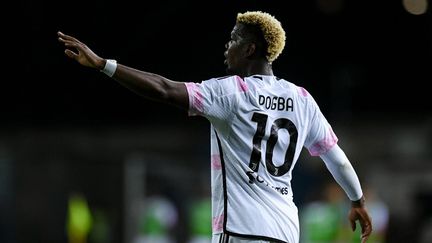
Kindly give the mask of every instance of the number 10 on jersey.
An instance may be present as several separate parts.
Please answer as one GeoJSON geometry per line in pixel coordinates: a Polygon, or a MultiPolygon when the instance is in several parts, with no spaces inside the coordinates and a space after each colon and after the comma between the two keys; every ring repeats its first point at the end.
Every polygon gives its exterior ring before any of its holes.
{"type": "MultiPolygon", "coordinates": [[[[293,122],[286,118],[277,118],[271,126],[270,135],[267,141],[265,155],[265,160],[267,171],[274,176],[281,176],[287,173],[291,168],[293,162],[298,136],[297,128],[293,122]],[[279,138],[278,134],[280,129],[286,129],[289,135],[289,143],[285,153],[284,162],[281,166],[276,166],[273,162],[273,154],[275,146],[279,138]]],[[[268,115],[255,112],[250,120],[257,123],[257,128],[252,141],[253,143],[249,166],[253,171],[258,172],[259,167],[262,155],[262,141],[266,130],[268,115]]]]}

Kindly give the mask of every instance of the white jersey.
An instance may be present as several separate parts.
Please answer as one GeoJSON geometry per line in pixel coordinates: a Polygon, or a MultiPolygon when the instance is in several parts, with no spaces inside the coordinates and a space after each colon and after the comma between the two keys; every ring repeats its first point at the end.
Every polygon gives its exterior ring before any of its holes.
{"type": "Polygon", "coordinates": [[[207,80],[200,83],[186,83],[189,99],[189,114],[205,116],[211,123],[211,158],[213,234],[224,232],[232,235],[281,242],[299,242],[299,224],[297,208],[293,201],[291,182],[293,168],[304,145],[312,155],[317,156],[327,151],[337,143],[337,138],[313,98],[305,89],[287,81],[274,76],[254,75],[243,79],[238,76],[232,76],[207,80]]]}

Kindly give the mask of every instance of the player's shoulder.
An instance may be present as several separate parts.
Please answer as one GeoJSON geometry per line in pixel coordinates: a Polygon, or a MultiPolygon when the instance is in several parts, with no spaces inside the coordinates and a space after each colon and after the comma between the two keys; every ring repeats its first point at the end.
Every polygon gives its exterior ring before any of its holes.
{"type": "Polygon", "coordinates": [[[277,81],[278,79],[278,83],[283,83],[284,88],[291,90],[292,94],[294,94],[296,98],[299,102],[303,103],[307,106],[311,106],[311,104],[313,108],[316,104],[316,102],[313,96],[308,90],[308,89],[298,84],[287,80],[282,78],[276,78],[277,81]]]}
{"type": "Polygon", "coordinates": [[[210,78],[202,81],[202,83],[215,83],[219,84],[224,82],[228,82],[232,80],[235,80],[237,76],[233,75],[226,75],[228,76],[223,76],[210,78]]]}
{"type": "Polygon", "coordinates": [[[224,75],[226,76],[217,77],[213,79],[219,80],[223,80],[230,79],[236,76],[234,75],[224,75]]]}
{"type": "Polygon", "coordinates": [[[228,76],[224,76],[213,78],[206,80],[203,81],[204,84],[214,87],[222,87],[231,88],[232,86],[236,86],[239,81],[242,81],[242,78],[236,75],[230,75],[228,76]]]}
{"type": "Polygon", "coordinates": [[[243,80],[239,76],[235,75],[228,75],[230,76],[225,76],[217,77],[202,81],[201,85],[207,89],[212,91],[215,95],[219,96],[233,94],[237,92],[239,90],[245,90],[245,84],[243,80]]]}
{"type": "Polygon", "coordinates": [[[313,98],[309,91],[304,87],[289,81],[284,79],[280,79],[280,81],[285,82],[289,87],[295,91],[300,98],[309,99],[313,99],[313,98]]]}
{"type": "Polygon", "coordinates": [[[277,83],[286,88],[291,90],[297,94],[300,98],[304,98],[309,99],[307,98],[312,98],[311,94],[309,93],[307,89],[293,82],[283,78],[276,76],[274,76],[274,80],[275,79],[277,83]]]}

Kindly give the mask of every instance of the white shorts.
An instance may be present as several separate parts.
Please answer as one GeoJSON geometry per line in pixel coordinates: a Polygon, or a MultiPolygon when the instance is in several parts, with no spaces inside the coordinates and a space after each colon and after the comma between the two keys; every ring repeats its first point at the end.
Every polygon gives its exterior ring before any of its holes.
{"type": "Polygon", "coordinates": [[[234,236],[221,233],[219,234],[214,234],[212,238],[212,243],[274,243],[271,241],[263,240],[246,238],[235,236],[234,236]]]}

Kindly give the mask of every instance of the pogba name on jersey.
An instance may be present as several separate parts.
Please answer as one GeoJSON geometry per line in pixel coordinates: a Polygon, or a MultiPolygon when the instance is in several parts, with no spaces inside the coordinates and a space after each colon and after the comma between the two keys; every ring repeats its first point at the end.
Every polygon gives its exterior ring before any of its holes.
{"type": "Polygon", "coordinates": [[[258,98],[258,103],[265,108],[270,110],[287,111],[293,111],[293,102],[292,98],[288,98],[276,96],[269,96],[259,95],[258,98]]]}

